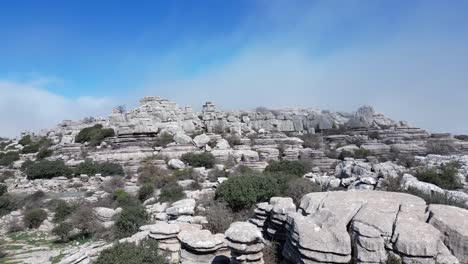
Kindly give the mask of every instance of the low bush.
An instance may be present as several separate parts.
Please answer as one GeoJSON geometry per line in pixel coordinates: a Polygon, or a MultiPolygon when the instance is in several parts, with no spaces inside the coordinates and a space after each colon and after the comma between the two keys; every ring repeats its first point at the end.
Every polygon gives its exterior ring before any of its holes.
{"type": "Polygon", "coordinates": [[[47,219],[47,214],[45,210],[38,208],[34,208],[29,210],[24,213],[23,222],[25,227],[33,229],[33,228],[37,228],[42,224],[45,219],[47,219]]]}
{"type": "Polygon", "coordinates": [[[154,192],[154,188],[153,185],[148,184],[144,184],[139,190],[138,195],[138,199],[143,202],[144,201],[152,197],[154,192]]]}
{"type": "Polygon", "coordinates": [[[96,264],[167,264],[168,262],[164,257],[159,254],[159,249],[157,241],[153,239],[146,239],[138,245],[131,243],[126,242],[124,243],[118,243],[111,247],[102,251],[95,263],[96,264]]]}
{"type": "Polygon", "coordinates": [[[23,205],[23,199],[14,195],[12,195],[8,193],[4,194],[5,195],[0,196],[0,217],[8,214],[13,211],[20,209],[23,205]]]}
{"type": "Polygon", "coordinates": [[[32,153],[36,153],[40,151],[41,150],[46,149],[52,144],[51,140],[46,138],[47,137],[41,137],[39,138],[31,139],[27,145],[22,145],[24,146],[21,151],[21,152],[25,154],[32,153]]]}
{"type": "Polygon", "coordinates": [[[219,233],[224,233],[230,226],[234,222],[241,221],[245,221],[252,216],[252,212],[248,210],[242,210],[237,212],[233,212],[225,203],[215,201],[210,203],[206,207],[204,214],[208,222],[203,226],[214,234],[219,233]]]}
{"type": "Polygon", "coordinates": [[[468,141],[468,135],[455,135],[454,138],[462,141],[468,141]]]}
{"type": "Polygon", "coordinates": [[[52,234],[53,234],[60,238],[58,239],[62,242],[68,242],[70,239],[70,234],[73,229],[72,225],[70,223],[66,222],[63,222],[61,223],[52,229],[52,234]]]}
{"type": "Polygon", "coordinates": [[[40,145],[36,143],[32,143],[32,144],[25,146],[21,149],[21,151],[23,154],[36,153],[39,151],[40,147],[40,145]]]}
{"type": "Polygon", "coordinates": [[[434,168],[427,168],[417,171],[415,175],[418,180],[434,184],[442,188],[451,190],[458,189],[462,187],[457,176],[458,172],[457,164],[452,163],[447,164],[443,165],[438,169],[434,168]]]}
{"type": "Polygon", "coordinates": [[[280,243],[274,241],[270,241],[266,243],[264,248],[262,252],[263,252],[264,261],[265,263],[274,264],[279,264],[282,258],[281,257],[281,247],[280,243]]]}
{"type": "Polygon", "coordinates": [[[35,179],[49,179],[54,177],[63,176],[68,176],[72,175],[72,170],[67,166],[65,164],[62,160],[51,161],[47,160],[43,160],[31,163],[27,166],[25,171],[28,179],[32,180],[35,179]]]}
{"type": "Polygon", "coordinates": [[[296,161],[283,160],[279,161],[273,161],[265,168],[265,172],[284,173],[300,176],[302,176],[307,173],[308,169],[306,164],[302,161],[296,161]]]}
{"type": "Polygon", "coordinates": [[[112,196],[114,201],[117,201],[118,205],[121,206],[125,206],[133,202],[133,200],[131,196],[125,190],[121,189],[117,189],[113,192],[112,196]]]}
{"type": "Polygon", "coordinates": [[[173,142],[174,142],[174,140],[173,135],[167,132],[163,132],[156,137],[154,141],[154,146],[159,147],[165,147],[169,144],[173,142]]]}
{"type": "Polygon", "coordinates": [[[388,176],[388,177],[382,180],[381,184],[382,190],[390,192],[401,192],[403,191],[402,186],[402,176],[394,177],[388,176]]]}
{"type": "Polygon", "coordinates": [[[338,159],[344,160],[345,158],[364,159],[369,156],[369,151],[366,149],[357,149],[353,151],[349,151],[343,150],[338,157],[338,159]]]}
{"type": "Polygon", "coordinates": [[[197,177],[196,176],[192,168],[187,168],[189,169],[177,170],[173,172],[173,177],[174,177],[178,180],[196,180],[197,177]]]}
{"type": "Polygon", "coordinates": [[[285,192],[285,196],[290,197],[292,198],[296,205],[299,205],[301,200],[303,196],[309,193],[322,191],[321,187],[317,184],[313,184],[310,180],[302,178],[292,180],[288,185],[288,187],[285,192]]]}
{"type": "Polygon", "coordinates": [[[48,157],[52,156],[53,152],[54,151],[48,148],[44,148],[40,150],[36,155],[36,159],[41,160],[48,157]]]}
{"type": "Polygon", "coordinates": [[[115,222],[114,229],[114,233],[117,238],[129,237],[139,231],[139,227],[144,225],[148,222],[149,218],[144,206],[136,202],[131,205],[127,206],[123,206],[123,210],[118,216],[115,222]]]}
{"type": "Polygon", "coordinates": [[[63,222],[65,220],[77,209],[77,205],[73,204],[71,204],[63,200],[56,200],[54,203],[53,207],[54,213],[54,222],[59,223],[59,222],[63,222]]]}
{"type": "Polygon", "coordinates": [[[196,167],[200,167],[211,168],[214,166],[215,162],[215,158],[211,153],[207,152],[202,152],[204,153],[186,153],[181,156],[181,160],[191,166],[196,167]]]}
{"type": "Polygon", "coordinates": [[[76,175],[85,174],[90,175],[101,174],[104,176],[113,175],[117,175],[122,176],[125,174],[123,169],[121,165],[116,163],[109,162],[105,162],[101,163],[100,162],[96,162],[90,159],[86,159],[85,161],[77,165],[74,172],[76,175]]]}
{"type": "Polygon", "coordinates": [[[319,135],[307,133],[309,134],[304,134],[304,135],[300,137],[303,141],[303,144],[302,144],[304,148],[320,149],[321,148],[322,140],[319,135]]]}
{"type": "Polygon", "coordinates": [[[5,182],[5,180],[15,177],[13,176],[15,175],[14,171],[7,170],[9,171],[3,171],[0,175],[0,182],[5,182]]]}
{"type": "Polygon", "coordinates": [[[242,145],[242,143],[241,139],[238,135],[234,134],[230,134],[225,137],[225,138],[231,147],[233,146],[242,145]]]}
{"type": "Polygon", "coordinates": [[[117,189],[122,189],[125,185],[125,181],[123,177],[112,177],[104,182],[103,184],[103,188],[106,192],[110,193],[114,193],[117,189]]]}
{"type": "Polygon", "coordinates": [[[3,194],[7,193],[7,189],[8,189],[6,185],[2,184],[0,184],[0,196],[4,195],[3,194]]]}
{"type": "Polygon", "coordinates": [[[14,151],[10,151],[5,153],[0,153],[0,166],[10,166],[14,162],[20,159],[20,156],[18,152],[14,151]]]}
{"type": "Polygon", "coordinates": [[[174,180],[172,179],[171,179],[169,171],[153,165],[151,164],[147,164],[143,166],[141,166],[138,170],[138,183],[142,185],[149,184],[155,186],[156,188],[160,188],[163,186],[168,182],[174,180]]]}
{"type": "Polygon", "coordinates": [[[28,145],[32,143],[32,140],[31,135],[26,135],[22,137],[18,142],[20,144],[23,146],[24,146],[28,145]]]}
{"type": "Polygon", "coordinates": [[[255,174],[251,175],[245,174],[246,175],[234,176],[223,182],[217,189],[215,199],[226,202],[229,207],[234,211],[238,211],[249,208],[256,203],[266,201],[273,196],[279,193],[279,187],[277,182],[273,178],[255,174]]]}
{"type": "Polygon", "coordinates": [[[92,146],[96,146],[98,145],[106,138],[115,136],[115,131],[111,128],[104,129],[102,125],[98,124],[91,127],[88,127],[81,130],[75,138],[75,142],[78,143],[83,143],[87,142],[92,146]]]}
{"type": "Polygon", "coordinates": [[[176,182],[170,182],[161,188],[161,192],[159,197],[159,201],[162,202],[174,202],[181,199],[185,198],[185,193],[183,192],[183,188],[176,182]]]}
{"type": "Polygon", "coordinates": [[[71,215],[70,222],[74,228],[77,228],[82,236],[88,237],[93,235],[100,231],[102,227],[100,225],[97,219],[96,215],[92,206],[88,204],[83,204],[75,210],[71,215]]]}

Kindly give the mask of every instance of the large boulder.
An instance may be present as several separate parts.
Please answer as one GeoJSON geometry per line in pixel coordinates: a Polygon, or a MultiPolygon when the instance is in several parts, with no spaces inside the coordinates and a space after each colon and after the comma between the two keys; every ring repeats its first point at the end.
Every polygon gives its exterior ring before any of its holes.
{"type": "Polygon", "coordinates": [[[199,134],[201,135],[197,135],[193,140],[194,143],[196,147],[201,148],[206,146],[210,141],[211,140],[210,137],[205,134],[199,134]]]}
{"type": "Polygon", "coordinates": [[[461,263],[468,263],[468,210],[446,205],[438,205],[434,204],[429,206],[429,220],[428,222],[441,232],[443,240],[445,244],[453,254],[453,255],[457,257],[461,263]]]}

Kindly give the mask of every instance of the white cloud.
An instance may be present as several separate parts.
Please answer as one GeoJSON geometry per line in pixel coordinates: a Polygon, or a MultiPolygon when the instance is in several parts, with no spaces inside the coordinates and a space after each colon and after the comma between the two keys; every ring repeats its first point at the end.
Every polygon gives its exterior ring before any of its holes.
{"type": "Polygon", "coordinates": [[[5,80],[0,80],[0,136],[16,136],[22,131],[37,131],[41,129],[53,127],[59,122],[65,119],[76,119],[88,116],[96,116],[100,115],[107,116],[112,107],[112,102],[110,98],[81,97],[76,99],[67,98],[50,92],[43,88],[43,85],[48,84],[44,78],[27,82],[21,82],[5,80]]]}

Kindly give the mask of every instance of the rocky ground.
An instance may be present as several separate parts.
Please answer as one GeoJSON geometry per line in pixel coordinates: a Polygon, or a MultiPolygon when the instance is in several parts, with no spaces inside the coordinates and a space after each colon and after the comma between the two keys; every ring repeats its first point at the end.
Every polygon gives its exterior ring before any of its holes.
{"type": "Polygon", "coordinates": [[[199,114],[158,97],[147,97],[141,100],[139,107],[128,112],[114,111],[109,118],[89,118],[79,121],[64,121],[55,128],[36,134],[26,133],[15,139],[2,139],[0,143],[0,184],[5,188],[0,194],[0,219],[1,249],[6,255],[0,259],[0,263],[91,263],[97,260],[100,253],[119,241],[137,243],[147,239],[157,240],[159,251],[172,263],[336,263],[468,263],[468,142],[465,137],[454,137],[449,134],[433,134],[418,128],[412,128],[405,122],[396,122],[376,112],[370,107],[363,107],[351,114],[303,109],[271,110],[260,108],[255,111],[222,112],[209,102],[199,114]],[[237,176],[280,177],[270,173],[276,165],[281,176],[293,174],[314,188],[304,188],[301,182],[284,178],[286,189],[258,199],[242,210],[218,209],[233,205],[221,203],[218,190],[237,176]],[[131,217],[122,234],[122,218],[141,214],[133,208],[143,208],[145,220],[131,217]],[[34,207],[45,212],[40,222],[29,221],[34,207]],[[56,229],[71,224],[67,239],[62,239],[56,229]],[[212,214],[227,212],[220,224],[212,214]],[[83,222],[93,222],[94,226],[83,226],[83,222]],[[63,201],[61,210],[57,210],[59,201],[63,201]]]}

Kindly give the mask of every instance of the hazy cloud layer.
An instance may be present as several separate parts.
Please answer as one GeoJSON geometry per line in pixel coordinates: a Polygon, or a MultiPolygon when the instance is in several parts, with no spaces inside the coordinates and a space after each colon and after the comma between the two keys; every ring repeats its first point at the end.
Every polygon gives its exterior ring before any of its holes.
{"type": "MultiPolygon", "coordinates": [[[[408,13],[386,29],[368,27],[341,47],[319,56],[311,52],[324,37],[327,29],[359,17],[363,12],[372,11],[359,8],[355,1],[349,1],[347,5],[334,9],[333,1],[327,1],[311,6],[271,5],[259,20],[266,19],[271,25],[261,37],[251,39],[239,53],[226,63],[186,78],[165,79],[163,74],[156,74],[143,93],[159,94],[188,105],[200,105],[205,101],[212,101],[226,109],[252,108],[259,105],[275,107],[304,106],[326,109],[352,111],[362,104],[371,104],[378,110],[398,120],[408,120],[413,124],[432,130],[468,133],[468,123],[464,122],[468,108],[468,75],[465,71],[468,67],[468,36],[463,17],[463,8],[441,2],[425,1],[408,9],[408,13]]],[[[249,29],[255,27],[250,20],[233,35],[248,35],[249,29]]],[[[184,58],[172,58],[165,65],[180,65],[184,58]]]]}
{"type": "Polygon", "coordinates": [[[104,98],[82,97],[75,99],[66,98],[47,91],[43,86],[46,85],[45,79],[40,79],[29,82],[19,82],[0,80],[0,120],[0,136],[7,136],[12,137],[16,136],[22,131],[37,131],[41,129],[54,127],[59,122],[65,119],[76,119],[88,116],[97,116],[101,115],[106,116],[110,113],[113,105],[109,98],[104,98]]]}

